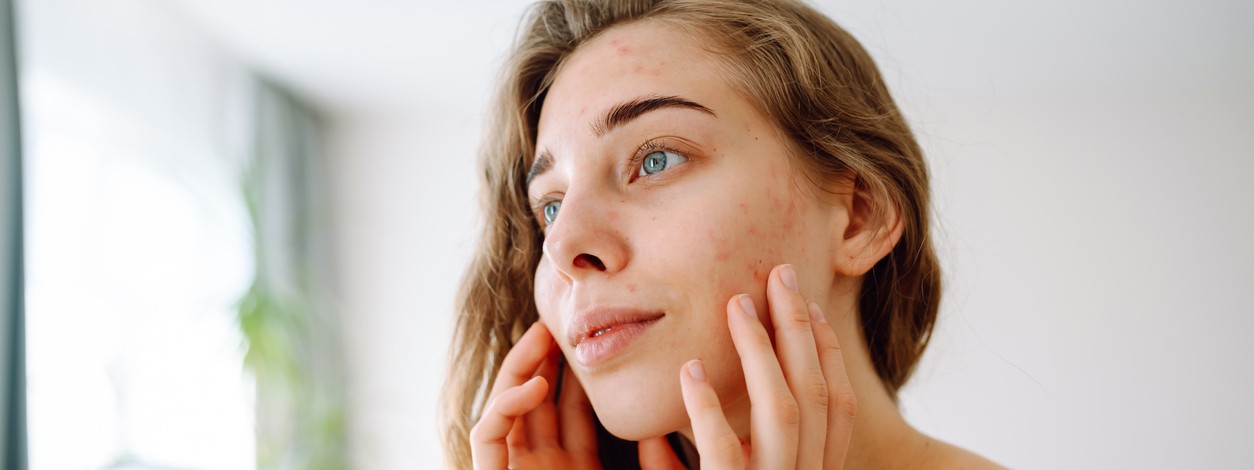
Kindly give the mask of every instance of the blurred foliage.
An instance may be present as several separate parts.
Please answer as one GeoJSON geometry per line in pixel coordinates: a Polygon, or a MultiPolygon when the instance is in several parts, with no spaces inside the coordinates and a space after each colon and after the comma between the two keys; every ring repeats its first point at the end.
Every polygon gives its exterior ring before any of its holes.
{"type": "MultiPolygon", "coordinates": [[[[339,357],[338,329],[318,301],[317,289],[310,274],[308,233],[305,190],[299,159],[310,159],[299,144],[284,144],[302,135],[286,135],[302,124],[280,116],[282,126],[268,128],[263,115],[256,155],[243,172],[242,185],[253,231],[255,272],[253,283],[238,305],[238,323],[246,343],[245,366],[254,374],[256,389],[256,416],[257,462],[259,470],[318,469],[346,469],[344,396],[339,357]],[[277,182],[290,184],[292,188],[266,188],[277,182]],[[277,227],[268,218],[276,218],[282,222],[277,227]],[[285,172],[276,178],[272,171],[285,172]],[[275,194],[287,194],[276,201],[275,194]],[[280,261],[289,265],[273,266],[280,261]]],[[[279,104],[279,116],[302,112],[285,94],[267,88],[268,97],[279,104]]]]}

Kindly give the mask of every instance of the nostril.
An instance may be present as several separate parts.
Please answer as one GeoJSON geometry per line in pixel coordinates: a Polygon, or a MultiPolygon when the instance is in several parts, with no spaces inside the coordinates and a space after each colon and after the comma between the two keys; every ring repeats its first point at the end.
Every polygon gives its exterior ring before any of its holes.
{"type": "Polygon", "coordinates": [[[592,267],[600,271],[605,271],[605,265],[600,259],[595,256],[588,254],[581,254],[576,257],[573,263],[577,268],[592,267]]]}

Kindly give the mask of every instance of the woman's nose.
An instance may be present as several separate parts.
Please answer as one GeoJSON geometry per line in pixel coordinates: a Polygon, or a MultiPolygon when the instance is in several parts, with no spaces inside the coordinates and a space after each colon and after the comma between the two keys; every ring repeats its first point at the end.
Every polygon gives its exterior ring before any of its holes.
{"type": "Polygon", "coordinates": [[[621,224],[611,220],[610,214],[614,210],[606,200],[589,195],[579,195],[568,192],[554,221],[550,224],[543,246],[545,255],[559,273],[568,282],[580,280],[590,275],[617,273],[625,267],[629,258],[629,251],[621,224]]]}

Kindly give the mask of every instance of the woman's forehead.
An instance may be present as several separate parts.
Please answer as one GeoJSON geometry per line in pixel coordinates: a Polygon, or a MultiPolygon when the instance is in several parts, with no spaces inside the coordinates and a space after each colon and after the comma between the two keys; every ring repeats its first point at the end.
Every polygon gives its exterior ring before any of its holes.
{"type": "Polygon", "coordinates": [[[562,65],[546,98],[545,111],[555,102],[575,101],[567,111],[587,113],[598,111],[630,97],[645,95],[692,95],[713,86],[722,68],[715,57],[702,48],[700,42],[690,34],[658,22],[637,22],[611,29],[581,45],[562,65]],[[601,109],[592,109],[599,104],[601,109]]]}
{"type": "Polygon", "coordinates": [[[698,38],[678,28],[654,21],[640,21],[612,28],[581,45],[561,66],[543,104],[538,125],[537,146],[543,146],[546,140],[563,139],[596,134],[604,117],[622,104],[654,97],[675,97],[696,103],[721,115],[720,109],[736,106],[732,101],[741,99],[731,89],[723,75],[726,69],[698,38]]]}

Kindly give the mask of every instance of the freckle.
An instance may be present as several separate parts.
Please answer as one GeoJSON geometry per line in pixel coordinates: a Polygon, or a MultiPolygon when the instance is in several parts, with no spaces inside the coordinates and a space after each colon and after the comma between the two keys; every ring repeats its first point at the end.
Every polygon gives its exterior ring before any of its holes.
{"type": "Polygon", "coordinates": [[[637,288],[636,284],[630,282],[627,286],[628,290],[633,293],[636,292],[637,288]]]}
{"type": "Polygon", "coordinates": [[[633,71],[636,73],[642,73],[644,69],[643,65],[638,64],[633,67],[633,71]]]}
{"type": "Polygon", "coordinates": [[[751,225],[748,229],[748,233],[752,235],[756,235],[758,233],[757,230],[756,225],[751,225]]]}

